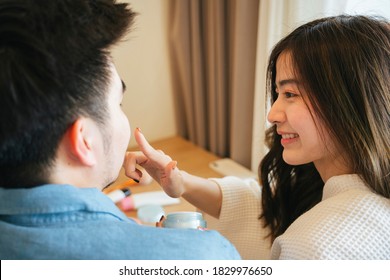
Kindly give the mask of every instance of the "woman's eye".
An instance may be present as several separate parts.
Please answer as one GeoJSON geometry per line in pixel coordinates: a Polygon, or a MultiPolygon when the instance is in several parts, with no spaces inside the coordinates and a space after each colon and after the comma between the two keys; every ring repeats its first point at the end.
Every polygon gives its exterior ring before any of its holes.
{"type": "Polygon", "coordinates": [[[284,96],[282,97],[288,99],[298,96],[298,94],[291,92],[285,91],[287,92],[275,92],[275,100],[279,98],[280,96],[284,96]]]}
{"type": "Polygon", "coordinates": [[[285,97],[287,98],[291,98],[296,96],[296,94],[289,92],[285,92],[285,97]]]}

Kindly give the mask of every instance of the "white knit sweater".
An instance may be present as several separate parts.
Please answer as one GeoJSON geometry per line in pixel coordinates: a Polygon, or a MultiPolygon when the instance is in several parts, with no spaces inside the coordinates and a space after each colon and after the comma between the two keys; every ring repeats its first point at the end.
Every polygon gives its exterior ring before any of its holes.
{"type": "Polygon", "coordinates": [[[373,193],[356,174],[331,177],[324,186],[322,201],[310,210],[301,216],[280,236],[271,244],[270,239],[266,237],[270,231],[262,226],[262,221],[258,218],[261,213],[261,189],[255,180],[244,180],[234,177],[227,177],[220,179],[213,179],[221,188],[223,195],[223,202],[219,220],[206,216],[209,228],[218,230],[236,246],[243,259],[386,259],[390,260],[390,200],[373,193]]]}

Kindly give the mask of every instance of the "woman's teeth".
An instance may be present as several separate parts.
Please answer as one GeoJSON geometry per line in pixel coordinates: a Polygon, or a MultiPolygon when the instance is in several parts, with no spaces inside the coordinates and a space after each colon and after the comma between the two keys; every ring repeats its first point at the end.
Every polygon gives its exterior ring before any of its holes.
{"type": "Polygon", "coordinates": [[[298,137],[298,134],[282,134],[282,138],[285,139],[290,139],[298,137]]]}

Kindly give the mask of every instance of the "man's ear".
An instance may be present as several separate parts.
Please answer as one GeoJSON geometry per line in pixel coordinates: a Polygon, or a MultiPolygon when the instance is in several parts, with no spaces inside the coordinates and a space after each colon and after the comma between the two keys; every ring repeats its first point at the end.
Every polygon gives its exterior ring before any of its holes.
{"type": "Polygon", "coordinates": [[[94,128],[89,126],[92,124],[85,118],[78,118],[68,129],[67,134],[70,151],[72,158],[78,161],[82,164],[87,166],[91,166],[96,165],[97,161],[94,149],[92,144],[93,134],[91,131],[94,128]]]}

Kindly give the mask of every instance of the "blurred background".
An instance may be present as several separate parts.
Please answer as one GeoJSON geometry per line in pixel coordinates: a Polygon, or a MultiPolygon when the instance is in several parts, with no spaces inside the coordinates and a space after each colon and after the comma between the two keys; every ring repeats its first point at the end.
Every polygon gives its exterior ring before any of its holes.
{"type": "MultiPolygon", "coordinates": [[[[132,9],[138,13],[133,29],[127,37],[125,42],[121,42],[113,51],[114,60],[119,73],[126,84],[127,90],[122,105],[124,110],[128,117],[132,130],[140,126],[150,141],[176,135],[177,131],[175,121],[175,114],[173,104],[173,96],[168,47],[167,16],[167,0],[130,0],[121,2],[130,2],[132,9]]],[[[131,139],[130,145],[135,146],[135,139],[131,139]]]]}
{"type": "MultiPolygon", "coordinates": [[[[263,143],[265,129],[268,125],[266,121],[267,109],[265,95],[265,70],[268,55],[273,45],[295,27],[315,18],[340,14],[357,14],[380,15],[390,19],[390,1],[385,0],[225,0],[121,0],[131,4],[132,9],[139,13],[132,31],[123,42],[113,49],[114,60],[121,78],[125,81],[127,89],[123,103],[123,108],[128,117],[132,130],[139,126],[150,142],[178,135],[222,157],[229,157],[255,171],[266,150],[263,143]]],[[[135,142],[132,137],[129,147],[135,147],[135,142]]]]}

